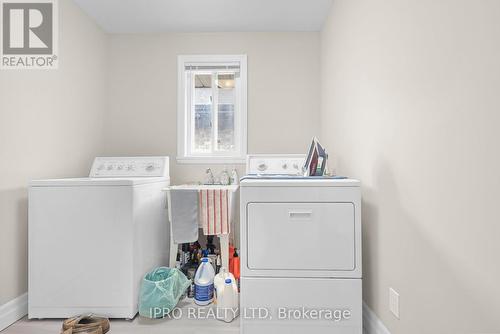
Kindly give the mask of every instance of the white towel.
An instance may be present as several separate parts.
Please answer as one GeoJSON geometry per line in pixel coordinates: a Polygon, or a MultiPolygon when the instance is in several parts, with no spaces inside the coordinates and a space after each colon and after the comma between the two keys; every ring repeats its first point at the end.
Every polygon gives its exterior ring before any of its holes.
{"type": "Polygon", "coordinates": [[[172,235],[173,241],[178,244],[192,242],[198,240],[199,208],[198,200],[199,198],[196,190],[176,189],[170,189],[170,202],[171,206],[169,209],[171,213],[172,235]]]}
{"type": "Polygon", "coordinates": [[[204,189],[199,191],[199,205],[200,221],[202,222],[203,232],[206,235],[213,235],[230,234],[230,214],[229,195],[228,190],[216,189],[204,189]]]}

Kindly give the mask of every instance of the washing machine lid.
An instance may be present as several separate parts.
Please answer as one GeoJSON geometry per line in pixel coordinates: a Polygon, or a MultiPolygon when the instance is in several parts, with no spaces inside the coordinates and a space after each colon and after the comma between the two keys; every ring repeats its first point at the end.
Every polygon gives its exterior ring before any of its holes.
{"type": "Polygon", "coordinates": [[[124,178],[96,178],[84,177],[82,178],[70,178],[52,179],[48,179],[34,180],[30,182],[30,186],[35,187],[45,187],[68,186],[74,187],[77,186],[133,186],[137,185],[161,182],[168,182],[170,178],[162,177],[146,177],[124,178]]]}

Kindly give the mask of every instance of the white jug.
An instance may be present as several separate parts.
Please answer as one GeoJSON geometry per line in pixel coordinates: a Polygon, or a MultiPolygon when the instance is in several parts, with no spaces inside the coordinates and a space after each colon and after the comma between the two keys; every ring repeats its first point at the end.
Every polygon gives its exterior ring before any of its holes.
{"type": "Polygon", "coordinates": [[[214,278],[215,274],[214,270],[212,266],[209,262],[209,258],[202,258],[201,263],[198,268],[195,275],[194,281],[195,289],[195,293],[194,300],[196,304],[201,305],[207,305],[211,303],[213,299],[214,291],[214,278]]]}
{"type": "Polygon", "coordinates": [[[236,290],[236,292],[238,292],[237,288],[237,284],[235,278],[232,273],[228,272],[226,268],[222,267],[217,275],[215,275],[214,282],[215,296],[217,299],[217,291],[222,289],[225,283],[225,280],[229,278],[230,279],[232,280],[233,286],[236,290]]]}
{"type": "Polygon", "coordinates": [[[239,314],[239,296],[237,291],[234,287],[234,280],[227,278],[225,281],[223,286],[218,290],[217,295],[217,319],[227,322],[230,322],[236,318],[239,314]]]}

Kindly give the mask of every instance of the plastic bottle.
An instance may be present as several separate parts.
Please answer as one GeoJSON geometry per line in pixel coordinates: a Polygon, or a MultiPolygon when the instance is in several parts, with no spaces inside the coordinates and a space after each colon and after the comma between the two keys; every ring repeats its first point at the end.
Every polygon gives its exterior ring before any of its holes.
{"type": "Polygon", "coordinates": [[[222,262],[222,260],[220,254],[218,254],[216,260],[216,273],[219,273],[221,268],[222,262]]]}
{"type": "Polygon", "coordinates": [[[214,278],[215,274],[214,270],[212,266],[209,262],[209,258],[202,258],[201,263],[196,272],[194,281],[195,287],[195,294],[194,299],[195,303],[202,306],[210,304],[212,302],[214,294],[214,278]]]}
{"type": "Polygon", "coordinates": [[[207,185],[211,185],[215,183],[214,175],[213,174],[210,168],[207,168],[205,174],[204,184],[207,185]]]}
{"type": "Polygon", "coordinates": [[[233,255],[232,260],[231,272],[238,281],[240,277],[240,260],[237,251],[236,247],[234,250],[234,254],[233,255]]]}
{"type": "Polygon", "coordinates": [[[238,185],[239,183],[239,179],[237,171],[234,167],[231,173],[230,184],[234,185],[238,185]]]}
{"type": "Polygon", "coordinates": [[[229,269],[228,267],[229,272],[233,272],[233,258],[235,250],[235,247],[231,244],[229,244],[229,253],[228,251],[229,257],[229,269]]]}
{"type": "Polygon", "coordinates": [[[230,177],[228,172],[226,168],[224,168],[220,175],[220,181],[222,185],[229,185],[230,183],[230,177]]]}
{"type": "Polygon", "coordinates": [[[209,258],[209,261],[213,268],[215,273],[217,274],[216,260],[217,256],[218,255],[213,254],[209,254],[207,257],[209,258]]]}
{"type": "Polygon", "coordinates": [[[190,298],[194,298],[195,294],[194,291],[195,293],[195,287],[194,282],[195,281],[191,280],[191,284],[189,288],[188,289],[188,295],[186,295],[190,298]]]}
{"type": "Polygon", "coordinates": [[[226,268],[222,267],[217,275],[215,276],[214,281],[215,296],[217,299],[217,294],[224,286],[225,280],[229,278],[230,279],[232,279],[233,285],[233,287],[237,293],[238,290],[235,278],[230,272],[228,272],[226,268]]]}
{"type": "Polygon", "coordinates": [[[239,315],[239,303],[238,292],[234,288],[234,282],[231,278],[227,278],[224,283],[224,284],[218,293],[217,310],[217,317],[218,319],[226,322],[230,322],[239,315]]]}

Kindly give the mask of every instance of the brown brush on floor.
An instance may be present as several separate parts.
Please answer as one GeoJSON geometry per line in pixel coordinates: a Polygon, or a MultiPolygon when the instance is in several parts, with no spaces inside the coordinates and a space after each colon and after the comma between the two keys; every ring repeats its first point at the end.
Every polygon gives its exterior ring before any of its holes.
{"type": "Polygon", "coordinates": [[[108,332],[110,328],[110,323],[108,318],[96,316],[91,314],[90,315],[80,316],[75,317],[67,319],[63,322],[62,329],[62,334],[104,334],[108,332]]]}

